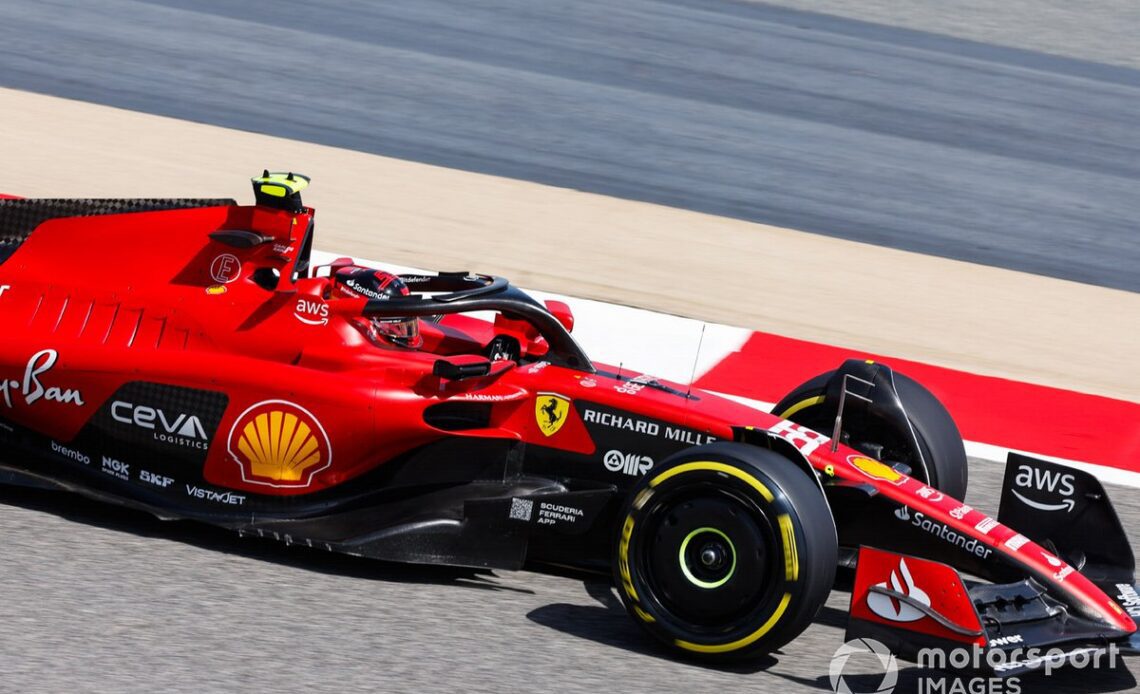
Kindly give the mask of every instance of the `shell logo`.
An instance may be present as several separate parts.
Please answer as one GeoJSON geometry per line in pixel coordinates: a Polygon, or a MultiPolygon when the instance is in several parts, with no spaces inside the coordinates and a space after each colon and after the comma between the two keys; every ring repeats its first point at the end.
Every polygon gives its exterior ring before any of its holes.
{"type": "Polygon", "coordinates": [[[848,456],[848,462],[869,477],[885,481],[897,485],[902,483],[903,475],[889,466],[881,462],[865,456],[848,456]]]}
{"type": "Polygon", "coordinates": [[[259,402],[246,410],[236,419],[229,435],[228,446],[229,454],[239,466],[244,482],[275,487],[309,487],[316,473],[328,468],[332,461],[332,450],[327,434],[318,420],[307,410],[293,403],[279,400],[259,402]]]}

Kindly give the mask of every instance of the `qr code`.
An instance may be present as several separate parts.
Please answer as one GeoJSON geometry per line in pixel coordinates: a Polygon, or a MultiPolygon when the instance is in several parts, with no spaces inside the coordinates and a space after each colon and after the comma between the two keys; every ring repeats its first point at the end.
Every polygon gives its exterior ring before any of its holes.
{"type": "Polygon", "coordinates": [[[512,519],[516,519],[524,521],[530,521],[532,516],[533,508],[533,501],[531,500],[512,498],[512,501],[509,516],[512,519]]]}

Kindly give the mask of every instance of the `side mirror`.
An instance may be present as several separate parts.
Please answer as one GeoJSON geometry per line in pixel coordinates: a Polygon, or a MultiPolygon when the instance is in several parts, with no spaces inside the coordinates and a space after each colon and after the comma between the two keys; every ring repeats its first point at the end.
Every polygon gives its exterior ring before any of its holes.
{"type": "Polygon", "coordinates": [[[453,380],[485,376],[491,373],[492,362],[488,359],[480,356],[457,356],[446,359],[440,359],[434,362],[432,374],[442,379],[453,380]]]}
{"type": "Polygon", "coordinates": [[[546,300],[545,304],[547,308],[551,313],[563,326],[568,332],[572,332],[575,322],[573,314],[570,308],[565,302],[554,300],[546,300]]]}

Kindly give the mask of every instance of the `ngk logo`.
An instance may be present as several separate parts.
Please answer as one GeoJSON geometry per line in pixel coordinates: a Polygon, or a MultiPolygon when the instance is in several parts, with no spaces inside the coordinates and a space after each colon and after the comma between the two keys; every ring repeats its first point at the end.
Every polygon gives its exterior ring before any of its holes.
{"type": "Polygon", "coordinates": [[[103,456],[102,459],[102,472],[124,480],[129,480],[129,465],[119,460],[103,456]]]}

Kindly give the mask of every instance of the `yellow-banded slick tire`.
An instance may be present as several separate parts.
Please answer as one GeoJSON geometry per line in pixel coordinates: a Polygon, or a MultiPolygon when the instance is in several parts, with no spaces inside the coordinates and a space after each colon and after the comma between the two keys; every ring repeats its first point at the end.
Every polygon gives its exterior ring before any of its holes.
{"type": "MultiPolygon", "coordinates": [[[[894,456],[888,453],[887,458],[911,465],[914,477],[956,498],[964,499],[968,485],[968,462],[960,433],[952,417],[940,401],[921,384],[901,373],[894,372],[894,384],[920,446],[922,458],[928,461],[929,476],[906,454],[896,450],[894,456]]],[[[835,372],[831,371],[817,376],[795,388],[773,407],[772,414],[829,435],[832,430],[839,403],[829,401],[825,396],[829,383],[835,372]]],[[[891,449],[892,432],[888,428],[874,431],[851,430],[855,425],[849,420],[844,428],[853,442],[864,441],[877,444],[886,444],[887,450],[891,449]]]]}
{"type": "Polygon", "coordinates": [[[772,451],[740,443],[715,443],[686,450],[657,466],[632,489],[620,518],[612,565],[618,593],[632,618],[655,637],[680,654],[707,659],[744,659],[765,654],[791,641],[809,625],[831,590],[837,563],[836,529],[826,502],[817,485],[795,463],[772,451]]]}

